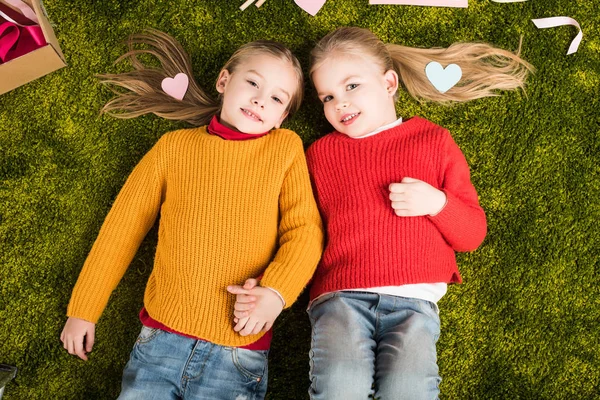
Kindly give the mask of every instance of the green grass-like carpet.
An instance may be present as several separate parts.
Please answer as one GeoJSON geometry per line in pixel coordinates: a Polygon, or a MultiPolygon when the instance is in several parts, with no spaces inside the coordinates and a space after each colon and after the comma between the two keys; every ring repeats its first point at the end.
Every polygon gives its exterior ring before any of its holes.
{"type": "MultiPolygon", "coordinates": [[[[599,195],[600,173],[600,20],[597,1],[550,0],[503,4],[485,0],[471,0],[468,9],[403,6],[370,6],[367,0],[330,0],[314,18],[289,1],[269,0],[259,9],[238,10],[240,1],[46,0],[45,5],[69,66],[0,96],[0,362],[18,366],[18,377],[7,385],[4,399],[114,399],[118,394],[122,369],[141,326],[137,317],[156,242],[156,228],[148,235],[96,328],[97,342],[88,363],[66,353],[59,340],[71,291],[87,254],[114,199],[133,166],[164,132],[186,125],[148,116],[123,121],[99,115],[99,109],[113,95],[99,84],[94,74],[126,70],[127,65],[112,66],[114,61],[125,49],[121,42],[128,35],[149,26],[164,30],[179,39],[193,58],[196,79],[210,89],[222,64],[240,44],[260,38],[276,39],[290,46],[306,66],[311,45],[333,28],[344,25],[369,27],[384,40],[420,47],[446,46],[456,41],[485,41],[514,51],[523,35],[523,56],[538,69],[528,81],[526,93],[514,92],[450,107],[418,103],[402,92],[397,110],[402,117],[420,115],[449,129],[465,154],[489,222],[489,234],[478,251],[457,256],[465,284],[451,287],[441,304],[442,335],[438,344],[442,399],[600,399],[599,195]],[[578,52],[567,56],[567,47],[578,31],[573,26],[538,30],[530,19],[565,15],[577,19],[585,34],[578,52]]],[[[292,309],[283,313],[276,327],[270,366],[269,399],[307,399],[310,325],[304,311],[308,300],[305,293],[292,309]]],[[[301,112],[285,125],[299,133],[307,145],[329,130],[313,90],[309,89],[301,112]]]]}

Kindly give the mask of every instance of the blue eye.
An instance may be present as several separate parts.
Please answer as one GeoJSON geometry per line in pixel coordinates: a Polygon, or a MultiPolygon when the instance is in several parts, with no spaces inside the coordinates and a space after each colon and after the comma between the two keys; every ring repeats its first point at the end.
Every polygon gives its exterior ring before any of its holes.
{"type": "Polygon", "coordinates": [[[329,96],[325,96],[322,100],[323,104],[324,103],[331,101],[333,98],[333,96],[327,95],[329,96]]]}
{"type": "Polygon", "coordinates": [[[277,97],[273,97],[273,100],[277,102],[278,103],[283,104],[283,102],[277,97]]]}
{"type": "Polygon", "coordinates": [[[347,91],[350,91],[355,89],[360,85],[356,84],[348,84],[346,87],[347,91]]]}

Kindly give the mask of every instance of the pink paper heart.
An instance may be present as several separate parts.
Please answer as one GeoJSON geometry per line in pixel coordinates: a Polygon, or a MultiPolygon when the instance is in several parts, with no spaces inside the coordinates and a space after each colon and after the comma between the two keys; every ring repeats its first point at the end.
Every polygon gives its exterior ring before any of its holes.
{"type": "Polygon", "coordinates": [[[294,0],[295,3],[305,11],[309,13],[310,15],[315,16],[318,11],[322,8],[326,1],[327,0],[294,0]]]}
{"type": "Polygon", "coordinates": [[[189,82],[188,76],[184,73],[179,73],[173,78],[168,77],[162,80],[161,85],[164,92],[175,99],[182,100],[188,88],[189,82]]]}

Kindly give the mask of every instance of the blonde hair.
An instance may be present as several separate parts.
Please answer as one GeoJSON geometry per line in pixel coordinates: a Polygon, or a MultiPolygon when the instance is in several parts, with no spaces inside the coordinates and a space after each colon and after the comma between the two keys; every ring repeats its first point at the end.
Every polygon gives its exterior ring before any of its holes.
{"type": "MultiPolygon", "coordinates": [[[[98,75],[102,83],[108,86],[117,96],[108,102],[100,111],[118,118],[132,118],[149,113],[171,120],[182,120],[197,126],[207,124],[213,116],[221,111],[221,98],[215,98],[208,94],[194,79],[189,55],[185,51],[177,40],[165,33],[155,29],[145,29],[143,33],[130,35],[126,42],[129,51],[117,59],[116,63],[128,58],[135,70],[126,73],[98,75]],[[161,84],[164,78],[175,76],[178,73],[185,73],[189,79],[189,86],[182,100],[177,100],[162,91],[161,84]],[[161,68],[147,67],[136,57],[141,54],[148,54],[158,58],[161,68]],[[144,45],[149,48],[134,49],[134,45],[144,45]],[[115,87],[126,88],[125,92],[116,90],[115,87]]],[[[300,63],[290,50],[278,42],[266,40],[259,40],[245,44],[236,50],[220,71],[225,70],[233,74],[237,67],[249,57],[257,55],[268,55],[290,63],[297,76],[297,84],[287,109],[289,117],[298,110],[302,100],[304,87],[302,69],[300,63]]]]}
{"type": "Polygon", "coordinates": [[[328,56],[343,55],[367,57],[379,64],[383,73],[391,69],[397,72],[404,87],[415,98],[421,100],[430,100],[442,103],[452,101],[461,102],[483,97],[499,95],[494,91],[523,88],[528,73],[534,70],[533,66],[519,57],[521,42],[517,54],[482,43],[456,43],[447,48],[439,48],[423,49],[383,43],[377,36],[367,29],[355,27],[342,27],[331,32],[320,40],[311,52],[311,61],[310,76],[328,56]],[[445,67],[451,63],[457,64],[462,70],[462,77],[459,83],[446,92],[441,94],[429,81],[425,73],[426,64],[435,60],[445,67]]]}

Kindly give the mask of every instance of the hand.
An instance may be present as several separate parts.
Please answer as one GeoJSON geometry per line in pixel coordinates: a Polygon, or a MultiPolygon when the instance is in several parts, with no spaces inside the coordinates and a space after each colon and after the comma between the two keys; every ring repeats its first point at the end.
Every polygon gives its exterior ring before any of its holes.
{"type": "MultiPolygon", "coordinates": [[[[272,326],[275,320],[279,315],[283,309],[284,305],[280,298],[275,292],[268,288],[257,286],[250,289],[246,289],[242,286],[228,286],[227,289],[230,293],[236,294],[239,298],[243,295],[248,297],[244,298],[248,302],[238,304],[237,309],[242,308],[245,310],[233,311],[236,317],[234,331],[239,332],[243,337],[252,334],[257,334],[262,331],[268,331],[272,326]],[[243,306],[249,304],[254,304],[247,309],[243,306]]],[[[254,284],[247,281],[248,285],[254,284]]]]}
{"type": "Polygon", "coordinates": [[[94,344],[95,336],[95,324],[78,318],[69,317],[65,325],[60,337],[63,347],[67,350],[69,354],[76,355],[80,358],[86,361],[88,360],[86,353],[91,352],[94,344]],[[84,341],[85,343],[85,351],[84,348],[84,341]]]}
{"type": "Polygon", "coordinates": [[[389,185],[391,205],[397,216],[414,216],[435,215],[443,209],[446,203],[446,196],[444,192],[437,189],[425,182],[414,178],[404,177],[400,183],[393,183],[389,185]]]}
{"type": "MultiPolygon", "coordinates": [[[[236,294],[236,302],[234,305],[234,323],[238,323],[240,318],[248,317],[252,311],[256,306],[256,296],[244,294],[236,294]]],[[[247,279],[242,288],[246,290],[250,290],[257,286],[258,286],[258,279],[251,278],[247,279]]],[[[229,286],[232,288],[236,288],[236,290],[239,290],[240,286],[229,286]]]]}

